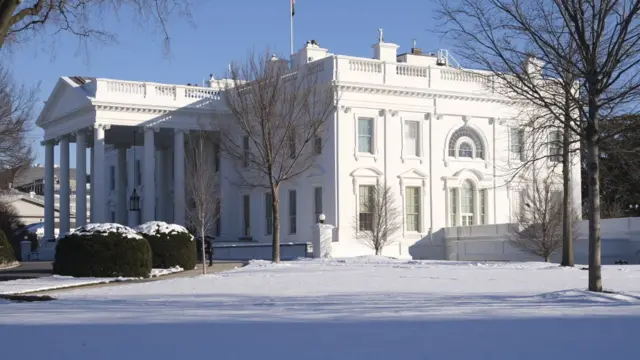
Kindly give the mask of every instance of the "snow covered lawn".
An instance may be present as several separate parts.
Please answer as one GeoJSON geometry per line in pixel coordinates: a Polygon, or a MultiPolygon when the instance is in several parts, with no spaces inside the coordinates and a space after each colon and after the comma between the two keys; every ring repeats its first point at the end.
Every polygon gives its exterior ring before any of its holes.
{"type": "Polygon", "coordinates": [[[155,360],[184,358],[309,360],[322,359],[368,360],[375,359],[403,360],[412,359],[630,359],[638,356],[637,338],[640,331],[640,266],[606,266],[603,271],[605,288],[620,291],[625,295],[586,293],[587,272],[579,269],[562,269],[554,265],[539,263],[496,264],[393,260],[372,258],[346,260],[309,260],[273,265],[263,262],[255,262],[246,267],[223,273],[112,287],[75,289],[54,295],[60,300],[38,303],[0,303],[0,339],[7,343],[3,355],[12,359],[123,359],[132,357],[155,360]]]}
{"type": "MultiPolygon", "coordinates": [[[[136,278],[126,278],[122,277],[114,278],[79,278],[68,276],[62,276],[54,275],[46,277],[27,279],[22,279],[0,282],[0,294],[22,294],[40,291],[61,289],[78,286],[97,284],[108,283],[119,281],[127,281],[136,280],[136,278]]],[[[152,269],[150,276],[155,277],[183,271],[181,267],[176,267],[168,269],[152,269]]]]}

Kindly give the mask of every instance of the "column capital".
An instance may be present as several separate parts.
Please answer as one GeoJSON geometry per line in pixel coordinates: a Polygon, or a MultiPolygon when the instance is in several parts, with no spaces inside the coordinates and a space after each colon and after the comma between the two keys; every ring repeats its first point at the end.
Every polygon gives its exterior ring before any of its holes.
{"type": "Polygon", "coordinates": [[[178,128],[174,129],[174,134],[184,134],[189,131],[185,129],[181,129],[178,128]]]}
{"type": "Polygon", "coordinates": [[[99,123],[94,123],[93,127],[94,129],[98,129],[109,130],[111,126],[111,124],[99,123]]]}
{"type": "Polygon", "coordinates": [[[156,126],[143,126],[143,131],[145,132],[149,132],[151,131],[155,133],[159,132],[160,128],[156,126]]]}

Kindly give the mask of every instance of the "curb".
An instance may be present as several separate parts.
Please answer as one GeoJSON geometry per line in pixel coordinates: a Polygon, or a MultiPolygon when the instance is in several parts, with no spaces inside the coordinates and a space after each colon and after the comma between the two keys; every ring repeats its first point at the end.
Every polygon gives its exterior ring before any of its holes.
{"type": "Polygon", "coordinates": [[[20,266],[21,264],[22,263],[15,261],[17,262],[12,263],[8,265],[0,265],[0,271],[2,270],[6,270],[15,268],[20,266]]]}

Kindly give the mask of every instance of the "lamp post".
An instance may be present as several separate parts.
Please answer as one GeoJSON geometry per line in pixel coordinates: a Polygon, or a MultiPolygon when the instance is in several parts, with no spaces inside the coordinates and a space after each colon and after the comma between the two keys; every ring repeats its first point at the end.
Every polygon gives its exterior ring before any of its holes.
{"type": "Polygon", "coordinates": [[[137,173],[135,168],[136,160],[136,131],[134,128],[133,141],[133,153],[134,175],[134,181],[132,194],[129,199],[129,210],[133,212],[140,212],[140,196],[137,194],[135,182],[136,174],[137,173]]]}
{"type": "Polygon", "coordinates": [[[326,217],[323,213],[319,215],[318,218],[320,224],[324,224],[326,217]]]}

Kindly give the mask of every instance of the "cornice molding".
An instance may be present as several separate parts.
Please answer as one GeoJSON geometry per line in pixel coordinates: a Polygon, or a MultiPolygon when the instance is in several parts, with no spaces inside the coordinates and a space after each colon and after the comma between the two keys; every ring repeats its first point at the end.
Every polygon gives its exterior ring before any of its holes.
{"type": "Polygon", "coordinates": [[[228,114],[228,112],[216,107],[191,106],[177,107],[169,107],[153,105],[139,104],[133,104],[105,102],[98,102],[94,101],[92,103],[96,111],[110,111],[119,112],[136,113],[158,115],[162,115],[170,113],[181,112],[202,113],[209,114],[213,113],[222,114],[228,114]]]}
{"type": "Polygon", "coordinates": [[[417,89],[405,89],[386,86],[377,86],[364,84],[350,83],[337,83],[336,88],[341,91],[369,94],[388,95],[395,96],[410,97],[426,99],[445,99],[471,101],[477,102],[500,103],[512,105],[518,103],[516,101],[494,96],[485,96],[471,95],[463,93],[455,93],[443,91],[439,91],[432,89],[427,90],[417,89]]]}

